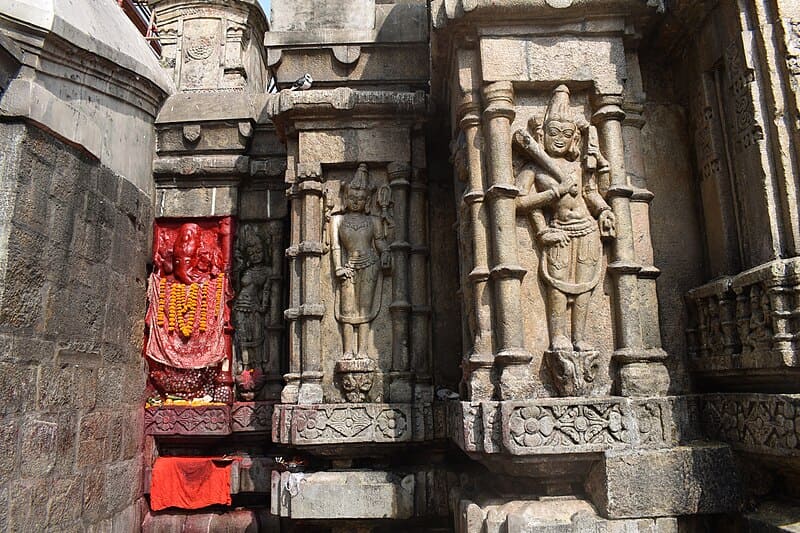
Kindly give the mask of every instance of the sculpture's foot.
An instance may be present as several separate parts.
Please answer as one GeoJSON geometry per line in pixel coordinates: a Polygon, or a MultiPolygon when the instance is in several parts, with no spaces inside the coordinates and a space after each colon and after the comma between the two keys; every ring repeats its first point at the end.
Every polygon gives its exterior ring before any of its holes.
{"type": "Polygon", "coordinates": [[[595,347],[590,343],[584,340],[579,340],[574,343],[574,347],[575,351],[582,352],[586,352],[595,350],[595,347]]]}
{"type": "Polygon", "coordinates": [[[556,335],[553,339],[551,343],[551,351],[571,351],[573,348],[572,344],[568,338],[564,335],[556,335]]]}

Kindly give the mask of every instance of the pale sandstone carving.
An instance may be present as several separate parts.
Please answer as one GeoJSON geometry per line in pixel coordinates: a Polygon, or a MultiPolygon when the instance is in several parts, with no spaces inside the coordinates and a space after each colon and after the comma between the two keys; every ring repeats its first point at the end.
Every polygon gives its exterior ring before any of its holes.
{"type": "Polygon", "coordinates": [[[547,316],[550,339],[549,363],[561,395],[583,395],[591,392],[598,368],[598,353],[584,337],[589,300],[600,279],[603,253],[601,239],[615,237],[615,216],[598,190],[597,175],[608,173],[608,165],[599,150],[596,130],[584,120],[571,117],[569,113],[569,89],[562,85],[555,89],[542,124],[532,119],[527,131],[518,130],[513,139],[530,160],[517,174],[518,186],[524,194],[516,199],[517,210],[529,216],[542,251],[539,271],[546,288],[547,316]]]}
{"type": "Polygon", "coordinates": [[[344,204],[340,213],[331,215],[329,225],[331,253],[334,272],[337,279],[335,308],[335,315],[342,328],[343,354],[336,367],[341,376],[341,386],[347,399],[354,402],[365,401],[372,384],[375,365],[367,354],[367,342],[370,331],[370,323],[376,318],[382,307],[383,270],[391,267],[388,239],[393,221],[389,212],[391,197],[388,187],[381,187],[376,193],[369,181],[369,173],[366,165],[361,163],[352,180],[343,185],[342,198],[344,204]],[[381,215],[372,214],[373,205],[377,205],[381,215]]]}

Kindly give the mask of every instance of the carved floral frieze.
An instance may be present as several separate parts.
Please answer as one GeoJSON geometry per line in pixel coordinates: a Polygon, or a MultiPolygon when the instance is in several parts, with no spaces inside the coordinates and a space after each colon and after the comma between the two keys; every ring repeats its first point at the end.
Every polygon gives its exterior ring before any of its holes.
{"type": "Polygon", "coordinates": [[[190,436],[213,435],[227,435],[231,434],[230,419],[230,407],[226,405],[215,405],[211,406],[163,406],[149,407],[145,409],[145,434],[150,435],[183,435],[190,436]]]}
{"type": "Polygon", "coordinates": [[[452,402],[448,407],[450,437],[460,448],[469,453],[525,455],[593,452],[634,447],[657,448],[674,444],[674,436],[671,428],[672,404],[669,399],[647,399],[637,400],[619,397],[574,398],[497,402],[452,402]]]}
{"type": "Polygon", "coordinates": [[[275,407],[272,423],[273,441],[292,445],[330,445],[356,443],[388,443],[430,439],[434,437],[433,411],[429,408],[407,404],[353,403],[349,404],[281,405],[275,407]]]}
{"type": "Polygon", "coordinates": [[[704,395],[701,400],[701,411],[705,430],[708,437],[726,442],[738,449],[775,455],[800,455],[800,397],[792,395],[742,394],[704,395]]]}

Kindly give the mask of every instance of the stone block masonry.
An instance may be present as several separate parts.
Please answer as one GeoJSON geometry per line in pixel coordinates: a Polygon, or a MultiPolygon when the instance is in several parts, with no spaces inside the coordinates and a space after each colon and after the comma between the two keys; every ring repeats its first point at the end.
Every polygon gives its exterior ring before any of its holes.
{"type": "Polygon", "coordinates": [[[153,216],[151,200],[132,184],[81,151],[26,123],[14,122],[0,124],[0,187],[3,197],[0,299],[0,391],[3,401],[0,411],[0,494],[7,495],[8,503],[0,508],[0,531],[78,530],[102,522],[138,524],[142,460],[143,423],[141,410],[145,379],[141,357],[141,336],[145,299],[145,274],[153,216]]]}

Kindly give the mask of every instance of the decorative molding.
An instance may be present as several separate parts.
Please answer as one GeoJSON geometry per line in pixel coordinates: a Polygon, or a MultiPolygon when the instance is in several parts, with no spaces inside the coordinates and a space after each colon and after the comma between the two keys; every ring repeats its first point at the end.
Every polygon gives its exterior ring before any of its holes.
{"type": "Polygon", "coordinates": [[[194,436],[229,435],[231,431],[231,410],[229,405],[215,405],[213,406],[158,406],[145,408],[144,421],[146,435],[163,436],[173,435],[194,436]]]}
{"type": "Polygon", "coordinates": [[[500,454],[523,455],[588,453],[618,449],[637,448],[662,448],[675,445],[677,441],[673,423],[674,398],[633,399],[621,397],[604,397],[600,398],[543,398],[525,401],[481,402],[452,402],[448,404],[448,436],[465,452],[473,454],[500,454]]]}
{"type": "Polygon", "coordinates": [[[433,413],[429,406],[406,404],[352,403],[353,404],[276,405],[272,421],[272,437],[274,442],[298,446],[307,445],[329,445],[357,443],[389,443],[428,440],[434,438],[433,413]]]}
{"type": "Polygon", "coordinates": [[[793,395],[753,394],[738,393],[734,394],[713,394],[700,396],[700,409],[705,430],[708,437],[726,442],[736,449],[749,452],[785,456],[800,456],[800,396],[793,395]]]}

